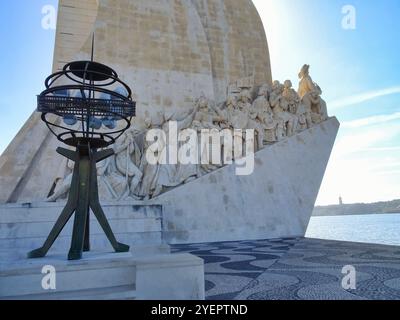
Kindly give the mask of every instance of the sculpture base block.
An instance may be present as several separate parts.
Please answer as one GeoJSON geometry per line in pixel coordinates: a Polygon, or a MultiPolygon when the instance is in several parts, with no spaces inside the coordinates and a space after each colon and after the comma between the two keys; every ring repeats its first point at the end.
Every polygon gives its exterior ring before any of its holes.
{"type": "MultiPolygon", "coordinates": [[[[61,203],[39,203],[0,205],[0,260],[16,260],[25,258],[28,252],[41,246],[59,215],[65,204],[61,203]]],[[[133,246],[161,246],[162,242],[162,207],[158,205],[151,205],[127,203],[122,202],[118,204],[104,203],[103,207],[112,228],[118,240],[133,246]]],[[[91,233],[90,239],[92,252],[112,252],[113,250],[108,240],[97,221],[93,218],[90,225],[91,233]]],[[[62,254],[66,257],[70,247],[73,223],[73,219],[71,219],[54,244],[49,253],[54,254],[62,254]]],[[[152,252],[157,253],[158,249],[152,252]]],[[[85,251],[82,256],[85,257],[85,251]]]]}
{"type": "Polygon", "coordinates": [[[64,255],[54,255],[41,259],[31,260],[25,259],[13,262],[1,262],[0,267],[0,300],[16,299],[29,300],[201,300],[205,299],[204,278],[204,260],[189,254],[154,254],[137,256],[131,253],[120,253],[100,254],[88,253],[81,261],[67,261],[64,255]],[[45,290],[42,286],[42,282],[46,274],[42,274],[43,266],[53,266],[55,270],[55,289],[45,290]]]}

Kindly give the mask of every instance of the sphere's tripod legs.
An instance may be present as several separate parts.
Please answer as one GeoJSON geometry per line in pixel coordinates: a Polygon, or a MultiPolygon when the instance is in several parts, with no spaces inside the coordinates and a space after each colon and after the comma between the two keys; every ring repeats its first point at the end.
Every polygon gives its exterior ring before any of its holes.
{"type": "Polygon", "coordinates": [[[61,214],[53,228],[44,244],[41,248],[34,250],[28,253],[28,258],[41,258],[45,256],[61,232],[64,227],[71,217],[75,210],[75,204],[69,202],[61,214]]]}
{"type": "Polygon", "coordinates": [[[93,167],[89,155],[84,155],[82,152],[79,162],[79,174],[78,197],[78,204],[76,209],[70,252],[69,250],[68,259],[71,260],[77,260],[81,259],[84,247],[86,227],[88,218],[89,210],[89,187],[91,182],[90,179],[92,170],[97,168],[93,167]]]}
{"type": "MultiPolygon", "coordinates": [[[[100,204],[98,189],[97,172],[94,168],[91,178],[90,206],[99,223],[111,244],[116,252],[128,252],[130,248],[129,246],[118,242],[117,241],[115,236],[103,210],[100,204]]],[[[93,155],[93,160],[95,163],[92,166],[96,168],[96,163],[105,159],[113,154],[113,150],[104,150],[102,151],[96,151],[93,155]]]]}
{"type": "Polygon", "coordinates": [[[130,247],[127,245],[117,242],[117,241],[113,232],[108,222],[103,210],[101,206],[98,202],[94,202],[90,204],[91,208],[108,239],[116,252],[129,252],[130,247]]]}
{"type": "Polygon", "coordinates": [[[45,256],[71,217],[75,210],[77,206],[77,201],[78,197],[77,193],[78,173],[77,167],[75,168],[71,184],[71,189],[69,194],[68,201],[66,205],[53,228],[50,233],[47,239],[42,247],[36,250],[31,251],[28,255],[28,258],[41,258],[45,256]]]}
{"type": "Polygon", "coordinates": [[[85,252],[89,252],[90,250],[90,211],[88,211],[86,224],[85,233],[84,242],[84,246],[83,251],[85,252]]]}
{"type": "Polygon", "coordinates": [[[82,251],[90,251],[89,232],[89,216],[91,208],[110,242],[116,252],[129,252],[129,246],[118,242],[117,241],[109,224],[99,201],[96,163],[105,159],[113,154],[113,150],[98,151],[90,148],[90,145],[78,146],[75,152],[58,147],[57,151],[61,154],[75,162],[74,172],[67,204],[61,214],[47,239],[42,247],[29,253],[28,258],[41,258],[45,256],[74,212],[75,214],[71,246],[68,256],[68,260],[78,260],[82,258],[82,251]]]}

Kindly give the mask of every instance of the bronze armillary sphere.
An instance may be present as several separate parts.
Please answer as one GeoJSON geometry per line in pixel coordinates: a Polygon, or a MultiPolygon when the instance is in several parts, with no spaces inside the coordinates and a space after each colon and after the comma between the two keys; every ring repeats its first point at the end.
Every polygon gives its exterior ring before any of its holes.
{"type": "Polygon", "coordinates": [[[91,209],[116,252],[129,252],[129,246],[117,242],[99,201],[96,164],[114,154],[113,149],[104,149],[111,145],[130,127],[132,119],[135,115],[136,105],[132,98],[132,93],[130,88],[118,78],[118,74],[112,69],[105,65],[92,61],[77,61],[66,64],[63,70],[48,77],[45,82],[46,89],[38,97],[37,111],[42,113],[41,118],[58,140],[75,149],[75,151],[59,147],[56,152],[75,162],[69,197],[65,207],[42,247],[29,253],[28,258],[39,258],[45,256],[71,217],[75,212],[71,246],[68,256],[68,260],[78,260],[82,258],[82,251],[90,251],[89,234],[89,218],[91,209]]]}

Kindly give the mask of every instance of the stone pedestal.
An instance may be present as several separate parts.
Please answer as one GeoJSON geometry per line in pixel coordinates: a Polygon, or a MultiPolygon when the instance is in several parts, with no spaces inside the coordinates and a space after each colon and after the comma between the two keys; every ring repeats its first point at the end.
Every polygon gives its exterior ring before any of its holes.
{"type": "MultiPolygon", "coordinates": [[[[41,247],[62,210],[64,203],[33,203],[29,204],[0,205],[0,259],[13,260],[24,258],[30,250],[41,247]]],[[[150,205],[120,202],[119,204],[103,203],[103,208],[118,241],[129,244],[141,251],[145,250],[142,246],[162,246],[162,207],[158,205],[150,205]]],[[[90,237],[92,252],[113,252],[112,247],[94,216],[91,216],[91,233],[90,237]]],[[[73,220],[72,218],[59,236],[49,254],[67,253],[70,248],[73,220]]],[[[158,249],[153,252],[159,253],[158,249]]]]}
{"type": "Polygon", "coordinates": [[[189,254],[172,255],[152,255],[138,259],[136,263],[136,277],[137,299],[142,300],[205,300],[204,263],[202,259],[189,254]]]}
{"type": "Polygon", "coordinates": [[[154,254],[137,256],[131,253],[109,254],[87,253],[84,259],[79,261],[67,261],[64,256],[54,255],[41,259],[33,260],[23,259],[12,262],[1,262],[0,267],[0,299],[47,300],[115,300],[128,299],[149,300],[153,299],[162,300],[204,300],[204,260],[189,254],[154,254]],[[55,271],[56,290],[45,290],[42,286],[42,280],[46,275],[41,273],[44,266],[53,266],[55,271]]]}
{"type": "Polygon", "coordinates": [[[156,205],[134,204],[130,203],[110,204],[104,203],[103,206],[117,239],[130,245],[131,253],[114,253],[106,237],[95,219],[91,219],[91,252],[85,252],[82,261],[67,261],[67,254],[71,239],[72,220],[59,237],[46,258],[40,259],[25,259],[28,251],[41,246],[62,209],[63,203],[41,203],[39,204],[0,205],[0,299],[58,300],[77,299],[89,300],[94,299],[142,299],[173,300],[204,299],[204,264],[202,259],[188,254],[170,254],[170,247],[162,241],[162,206],[156,205]],[[41,273],[44,266],[53,266],[56,272],[56,290],[43,290],[41,281],[45,275],[41,273]]]}

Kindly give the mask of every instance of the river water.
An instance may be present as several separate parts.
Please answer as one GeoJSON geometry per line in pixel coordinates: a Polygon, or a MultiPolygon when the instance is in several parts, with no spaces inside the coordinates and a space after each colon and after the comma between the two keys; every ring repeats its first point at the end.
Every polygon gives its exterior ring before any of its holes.
{"type": "Polygon", "coordinates": [[[316,217],[312,217],[307,232],[306,237],[331,240],[372,243],[400,246],[400,214],[375,214],[371,215],[336,216],[316,217]]]}

